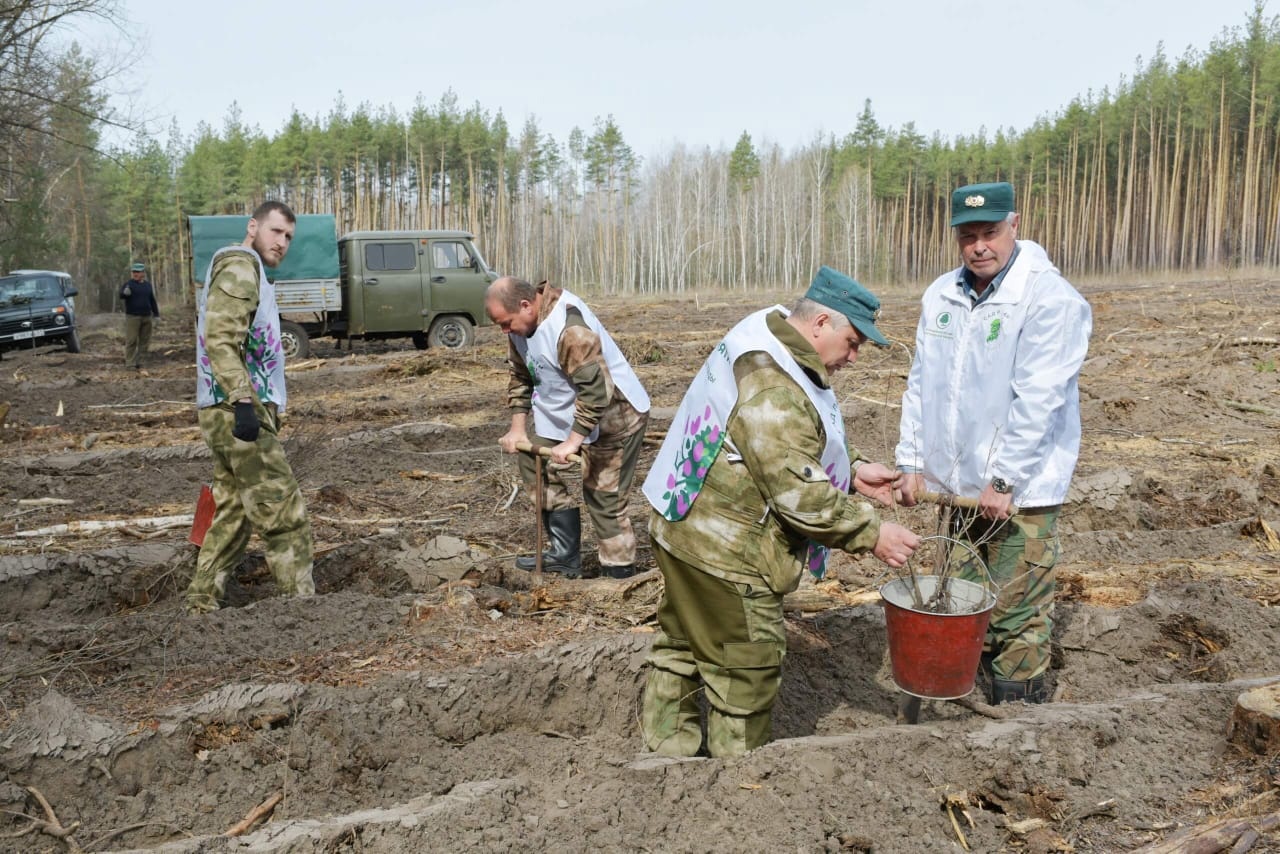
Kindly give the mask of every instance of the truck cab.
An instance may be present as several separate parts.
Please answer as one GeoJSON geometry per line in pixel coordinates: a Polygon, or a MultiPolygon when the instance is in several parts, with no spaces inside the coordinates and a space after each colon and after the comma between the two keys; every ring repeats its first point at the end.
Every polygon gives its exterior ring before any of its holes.
{"type": "Polygon", "coordinates": [[[338,243],[339,266],[345,291],[353,297],[347,305],[348,334],[369,337],[403,335],[407,330],[418,349],[430,347],[463,348],[474,342],[474,327],[490,323],[483,307],[485,287],[496,278],[472,243],[472,235],[466,231],[432,230],[428,231],[356,231],[343,236],[338,243]]]}
{"type": "Polygon", "coordinates": [[[0,351],[56,343],[64,344],[68,352],[79,353],[81,349],[76,323],[74,297],[78,292],[68,273],[42,270],[16,270],[0,278],[0,351]]]}
{"type": "MultiPolygon", "coordinates": [[[[286,358],[306,358],[312,337],[383,339],[409,337],[417,347],[463,348],[473,344],[476,326],[491,324],[484,310],[484,291],[496,277],[475,247],[473,235],[461,230],[355,231],[338,238],[334,216],[325,214],[298,215],[293,243],[278,269],[267,268],[267,275],[274,283],[286,358]]],[[[191,241],[193,281],[202,286],[212,257],[219,248],[242,242],[248,220],[247,216],[189,216],[188,221],[191,241]]]]}

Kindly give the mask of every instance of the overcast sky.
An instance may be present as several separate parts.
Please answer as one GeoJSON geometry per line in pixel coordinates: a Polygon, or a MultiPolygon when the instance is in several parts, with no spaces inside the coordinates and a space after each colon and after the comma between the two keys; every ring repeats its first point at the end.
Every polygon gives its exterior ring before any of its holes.
{"type": "MultiPolygon", "coordinates": [[[[419,93],[432,105],[451,87],[463,108],[477,102],[492,114],[501,109],[514,133],[532,116],[563,145],[574,125],[590,132],[595,117],[611,114],[636,153],[647,158],[678,141],[692,147],[732,147],[742,131],[791,149],[825,133],[842,136],[853,128],[866,98],[883,126],[899,127],[911,120],[925,136],[1027,128],[1037,117],[1053,115],[1073,98],[1114,86],[1162,44],[1170,60],[1207,47],[1224,29],[1244,26],[1254,0],[1033,0],[977,3],[942,0],[681,0],[403,0],[304,0],[297,2],[121,0],[139,47],[121,83],[162,141],[173,116],[187,135],[203,120],[219,128],[235,101],[245,122],[273,135],[294,108],[313,118],[327,115],[341,92],[349,108],[364,102],[409,113],[419,93]]],[[[84,39],[124,40],[88,31],[84,39]]]]}

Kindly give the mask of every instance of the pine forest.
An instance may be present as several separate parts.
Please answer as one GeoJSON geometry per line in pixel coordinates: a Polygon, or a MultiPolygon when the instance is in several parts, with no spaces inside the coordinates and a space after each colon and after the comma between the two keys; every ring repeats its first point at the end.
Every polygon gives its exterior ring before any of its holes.
{"type": "Polygon", "coordinates": [[[708,288],[774,289],[803,283],[824,262],[875,284],[925,282],[957,263],[948,225],[950,189],[974,181],[1009,180],[1017,186],[1022,235],[1039,240],[1069,277],[1280,266],[1280,24],[1258,3],[1246,22],[1223,29],[1207,49],[1172,59],[1159,48],[1111,89],[1051,106],[1034,126],[948,138],[879,124],[870,101],[847,120],[847,134],[819,136],[793,151],[743,133],[731,151],[675,145],[649,159],[636,155],[613,116],[596,117],[557,141],[532,118],[513,128],[499,109],[460,104],[451,90],[431,104],[422,95],[410,110],[337,100],[325,116],[289,115],[272,131],[246,125],[234,107],[219,125],[203,124],[186,135],[175,124],[163,140],[137,131],[113,113],[102,85],[107,72],[75,45],[57,46],[58,25],[74,15],[104,13],[105,0],[26,1],[0,31],[0,266],[64,269],[81,282],[88,306],[106,310],[130,260],[146,261],[165,301],[191,300],[186,215],[248,212],[266,197],[284,200],[300,213],[333,213],[341,230],[459,228],[472,232],[492,268],[535,280],[546,278],[590,293],[666,293],[708,288]],[[103,143],[132,132],[128,147],[103,143]]]}

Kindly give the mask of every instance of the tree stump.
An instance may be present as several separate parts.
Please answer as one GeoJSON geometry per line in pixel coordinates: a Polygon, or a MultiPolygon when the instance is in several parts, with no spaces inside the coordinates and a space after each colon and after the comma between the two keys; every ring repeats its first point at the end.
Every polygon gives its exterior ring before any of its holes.
{"type": "Polygon", "coordinates": [[[1237,699],[1227,733],[1228,740],[1254,753],[1265,754],[1280,752],[1280,682],[1252,689],[1241,694],[1237,699]]]}

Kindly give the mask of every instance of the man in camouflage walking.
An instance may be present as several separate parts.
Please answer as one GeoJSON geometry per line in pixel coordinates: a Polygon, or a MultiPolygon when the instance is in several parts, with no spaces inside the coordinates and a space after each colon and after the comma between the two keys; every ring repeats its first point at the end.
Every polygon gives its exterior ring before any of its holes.
{"type": "MultiPolygon", "coordinates": [[[[536,286],[509,275],[492,282],[486,293],[486,312],[508,337],[510,374],[507,404],[512,413],[510,429],[499,441],[506,453],[517,453],[517,442],[530,441],[534,446],[550,448],[551,461],[563,468],[571,454],[582,454],[582,493],[595,529],[601,575],[623,579],[636,573],[636,538],[628,515],[629,495],[648,419],[649,399],[637,376],[603,325],[578,296],[544,282],[536,286]],[[533,413],[535,436],[527,437],[528,413],[533,413]]],[[[581,515],[555,465],[543,468],[542,521],[550,543],[543,557],[543,570],[574,577],[581,575],[581,515]]],[[[535,461],[523,452],[517,460],[527,488],[535,488],[535,461]]],[[[516,568],[534,570],[535,557],[517,558],[516,568]]]]}
{"type": "Polygon", "coordinates": [[[217,609],[229,575],[242,558],[253,527],[264,540],[267,564],[282,594],[313,596],[311,531],[304,500],[277,436],[287,400],[279,316],[273,286],[267,279],[264,266],[277,267],[289,249],[296,227],[296,215],[285,204],[268,200],[253,211],[243,243],[217,251],[213,258],[197,304],[197,400],[199,426],[214,459],[214,516],[200,549],[195,572],[187,592],[187,611],[198,613],[217,609]]]}
{"type": "Polygon", "coordinates": [[[778,306],[753,313],[734,327],[709,356],[686,393],[643,487],[652,508],[649,527],[653,551],[665,583],[643,702],[641,724],[647,748],[666,755],[695,756],[703,741],[697,692],[703,686],[708,700],[706,746],[713,757],[738,755],[768,742],[786,646],[782,596],[796,588],[805,568],[821,577],[829,548],[871,553],[891,566],[901,567],[920,540],[903,526],[881,521],[875,509],[850,491],[889,503],[898,474],[849,452],[839,403],[828,376],[854,362],[864,341],[889,344],[875,325],[880,301],[853,279],[824,265],[791,311],[778,306]]]}
{"type": "Polygon", "coordinates": [[[1012,184],[1001,182],[963,186],[953,192],[951,225],[964,263],[933,282],[923,296],[914,357],[903,402],[896,459],[902,478],[901,503],[911,507],[925,488],[977,499],[977,510],[953,512],[950,522],[959,577],[982,583],[987,581],[982,562],[1000,591],[989,625],[981,665],[993,704],[1019,700],[1045,702],[1059,544],[1055,527],[1077,460],[1081,435],[1078,380],[1091,333],[1091,307],[1057,270],[1038,243],[1017,239],[1018,218],[1012,184]]]}

